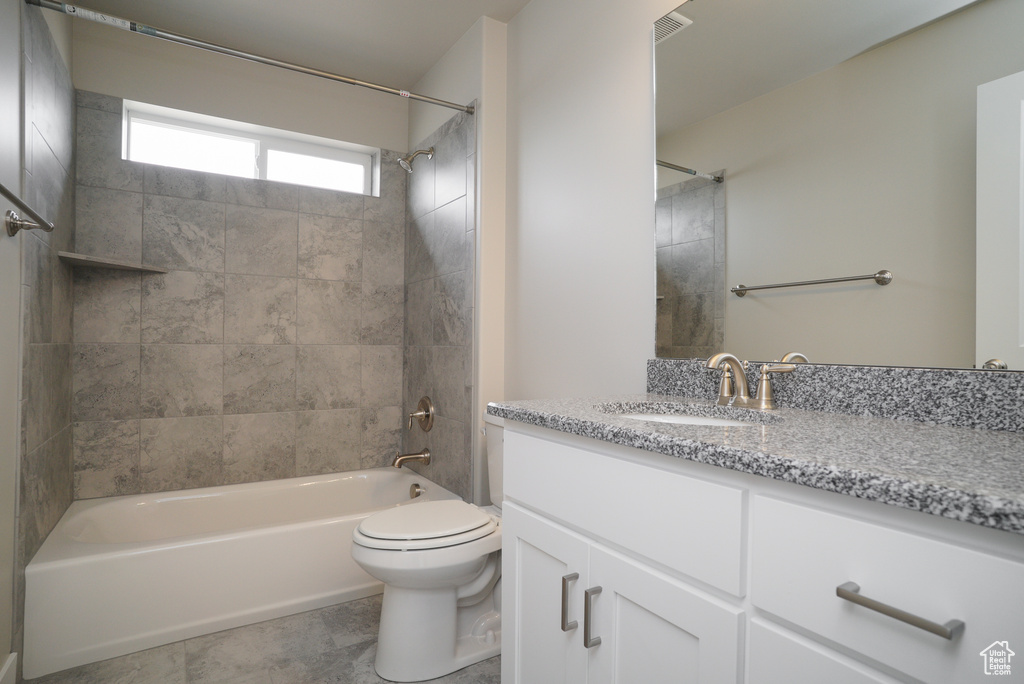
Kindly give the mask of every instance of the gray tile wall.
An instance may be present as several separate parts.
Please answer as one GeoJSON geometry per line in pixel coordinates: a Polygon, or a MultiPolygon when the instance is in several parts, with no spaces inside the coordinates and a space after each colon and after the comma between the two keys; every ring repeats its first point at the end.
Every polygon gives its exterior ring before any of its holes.
{"type": "Polygon", "coordinates": [[[68,72],[39,8],[22,6],[25,131],[24,179],[23,199],[57,227],[51,234],[36,230],[21,233],[22,269],[22,359],[20,473],[18,511],[18,542],[16,550],[16,592],[12,650],[22,651],[24,612],[24,569],[72,500],[71,358],[72,354],[72,275],[69,267],[57,259],[57,251],[71,250],[75,239],[74,188],[74,151],[75,95],[68,72]]]}
{"type": "Polygon", "coordinates": [[[403,292],[407,177],[393,152],[383,152],[380,198],[126,162],[121,159],[121,99],[80,91],[78,101],[78,252],[168,268],[169,273],[154,275],[76,267],[74,285],[73,410],[74,489],[76,499],[293,477],[387,465],[400,446],[402,411],[403,292]]]}
{"type": "Polygon", "coordinates": [[[657,288],[656,353],[657,357],[708,357],[724,344],[725,280],[725,184],[698,178],[694,179],[659,190],[656,206],[657,288]]]}
{"type": "Polygon", "coordinates": [[[408,453],[428,446],[433,454],[431,466],[414,468],[467,500],[472,500],[472,426],[474,285],[476,232],[475,217],[475,117],[459,113],[419,145],[416,149],[436,148],[432,160],[421,154],[413,163],[414,172],[409,176],[409,214],[406,229],[405,288],[405,381],[404,404],[406,414],[413,412],[421,396],[431,396],[437,415],[432,432],[424,434],[416,424],[406,434],[403,447],[408,453]]]}

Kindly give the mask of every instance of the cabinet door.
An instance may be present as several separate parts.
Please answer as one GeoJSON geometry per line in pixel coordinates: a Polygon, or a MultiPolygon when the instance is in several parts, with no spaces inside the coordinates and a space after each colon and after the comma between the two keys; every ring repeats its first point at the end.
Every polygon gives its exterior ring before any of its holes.
{"type": "Polygon", "coordinates": [[[712,598],[648,567],[594,545],[590,553],[590,581],[586,588],[601,587],[601,592],[591,599],[592,636],[601,638],[601,643],[590,648],[589,683],[594,684],[628,684],[670,682],[674,684],[713,684],[737,682],[742,611],[712,598]]]}
{"type": "Polygon", "coordinates": [[[503,540],[502,587],[502,681],[511,684],[583,684],[587,675],[587,652],[582,645],[583,608],[582,603],[583,588],[587,586],[589,545],[586,540],[506,501],[502,510],[503,540]],[[578,574],[578,579],[566,581],[567,610],[566,623],[577,623],[566,631],[562,630],[562,607],[563,577],[578,574]]]}

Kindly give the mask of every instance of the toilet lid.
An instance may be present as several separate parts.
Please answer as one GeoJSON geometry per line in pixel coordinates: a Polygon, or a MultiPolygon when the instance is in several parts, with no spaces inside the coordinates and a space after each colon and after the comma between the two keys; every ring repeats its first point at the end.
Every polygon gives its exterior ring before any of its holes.
{"type": "Polygon", "coordinates": [[[424,540],[458,536],[465,542],[467,537],[478,538],[493,530],[495,523],[489,515],[477,507],[459,500],[440,500],[404,505],[371,515],[363,520],[358,527],[359,532],[368,537],[383,540],[424,540]],[[479,530],[479,535],[468,534],[479,530]]]}

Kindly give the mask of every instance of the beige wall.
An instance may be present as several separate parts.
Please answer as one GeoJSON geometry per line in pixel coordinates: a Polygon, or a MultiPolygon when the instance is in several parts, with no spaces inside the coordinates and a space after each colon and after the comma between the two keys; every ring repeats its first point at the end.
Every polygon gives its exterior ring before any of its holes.
{"type": "Polygon", "coordinates": [[[869,273],[885,268],[893,271],[896,280],[884,289],[872,284],[791,289],[727,299],[725,347],[744,358],[768,359],[797,348],[816,361],[907,365],[972,366],[974,341],[975,110],[978,85],[1024,68],[1023,4],[1017,0],[989,0],[796,84],[768,94],[658,140],[659,157],[680,160],[697,169],[726,169],[727,283],[752,285],[869,273]]]}
{"type": "Polygon", "coordinates": [[[584,395],[645,390],[645,363],[654,353],[655,299],[653,72],[652,23],[679,3],[674,0],[644,0],[639,2],[534,0],[509,23],[509,195],[506,276],[506,397],[511,398],[584,395]]]}
{"type": "Polygon", "coordinates": [[[72,69],[73,39],[73,18],[59,12],[50,10],[42,12],[43,18],[53,38],[57,48],[70,73],[72,69]]]}
{"type": "MultiPolygon", "coordinates": [[[[484,18],[475,23],[412,88],[412,92],[463,105],[467,105],[480,96],[482,85],[482,73],[481,69],[484,29],[485,25],[500,23],[484,18]]],[[[407,149],[411,150],[452,117],[457,110],[415,101],[409,101],[409,127],[407,149]]]]}
{"type": "MultiPolygon", "coordinates": [[[[408,129],[408,102],[403,98],[186,47],[78,19],[73,25],[75,86],[80,89],[289,130],[393,150],[402,150],[406,144],[408,129]]],[[[342,74],[356,79],[359,74],[342,74]]]]}

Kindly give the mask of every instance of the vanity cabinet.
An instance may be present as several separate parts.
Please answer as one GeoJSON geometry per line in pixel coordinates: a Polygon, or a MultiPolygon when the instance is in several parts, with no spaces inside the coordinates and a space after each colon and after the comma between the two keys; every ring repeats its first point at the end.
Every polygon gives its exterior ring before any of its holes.
{"type": "Polygon", "coordinates": [[[516,684],[606,682],[731,682],[753,684],[812,681],[839,684],[988,681],[981,652],[997,642],[1008,642],[1010,650],[1024,649],[1024,537],[764,478],[526,425],[505,422],[503,524],[503,681],[516,684]],[[853,592],[956,631],[951,640],[837,596],[837,587],[855,582],[853,592]],[[589,637],[601,639],[587,648],[584,641],[590,600],[589,637]]]}
{"type": "Polygon", "coordinates": [[[548,683],[626,684],[666,681],[712,684],[737,682],[743,611],[660,569],[658,560],[680,564],[731,590],[739,589],[742,492],[634,463],[605,459],[582,449],[506,432],[503,519],[503,681],[525,684],[548,683]],[[694,517],[702,502],[720,513],[721,532],[727,543],[709,545],[705,535],[719,526],[694,517]],[[629,501],[624,492],[640,493],[646,487],[650,496],[671,496],[662,510],[629,501]],[[698,546],[687,546],[687,538],[699,533],[698,546]],[[694,553],[702,544],[719,552],[694,553]]]}
{"type": "Polygon", "coordinates": [[[503,508],[503,584],[514,597],[513,617],[503,625],[504,635],[512,634],[513,644],[503,658],[503,681],[522,683],[561,683],[624,684],[666,681],[669,672],[673,681],[714,684],[737,681],[737,654],[741,625],[739,609],[720,604],[664,574],[508,502],[503,508]]]}

